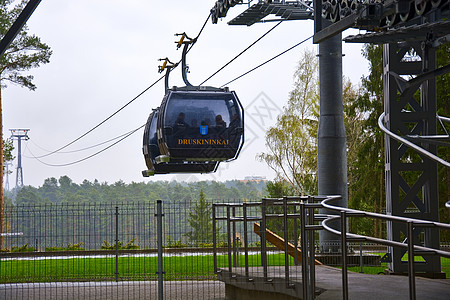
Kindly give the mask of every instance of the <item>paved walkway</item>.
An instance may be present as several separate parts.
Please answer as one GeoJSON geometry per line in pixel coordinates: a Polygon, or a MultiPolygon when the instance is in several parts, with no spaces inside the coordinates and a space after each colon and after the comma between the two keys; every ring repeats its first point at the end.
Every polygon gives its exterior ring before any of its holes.
{"type": "MultiPolygon", "coordinates": [[[[349,299],[377,299],[388,300],[393,299],[397,300],[404,299],[409,299],[409,285],[407,276],[359,274],[361,273],[348,272],[349,299]]],[[[317,286],[326,289],[323,293],[316,298],[317,300],[342,299],[342,282],[341,271],[335,268],[324,266],[318,266],[316,276],[317,286]]],[[[441,299],[450,299],[450,279],[429,279],[420,277],[416,277],[416,299],[423,299],[437,300],[441,299]]]]}
{"type": "MultiPolygon", "coordinates": [[[[240,291],[264,291],[270,293],[285,293],[292,296],[302,297],[302,287],[301,266],[294,266],[289,268],[290,272],[290,283],[294,285],[290,289],[286,289],[285,276],[285,271],[284,267],[268,267],[268,278],[272,279],[268,282],[263,281],[263,269],[260,267],[250,268],[249,274],[250,282],[244,275],[245,273],[243,268],[233,268],[233,274],[238,277],[230,277],[227,270],[223,270],[218,277],[230,286],[236,287],[240,291]]],[[[362,274],[353,272],[348,272],[349,299],[353,299],[357,300],[364,299],[396,300],[409,299],[409,282],[407,276],[362,274]]],[[[327,266],[316,266],[316,291],[321,293],[315,297],[318,300],[329,300],[342,299],[342,270],[327,266]]],[[[450,279],[429,279],[420,277],[416,277],[416,299],[426,299],[435,300],[444,299],[446,300],[450,299],[450,279]]],[[[278,299],[276,298],[267,297],[263,299],[278,299]]]]}
{"type": "MultiPolygon", "coordinates": [[[[25,299],[60,300],[87,299],[91,300],[153,299],[157,299],[157,282],[91,282],[69,283],[38,283],[16,284],[0,284],[0,299],[25,299]]],[[[404,276],[384,275],[373,275],[348,272],[349,290],[349,299],[359,300],[364,299],[396,300],[409,299],[409,292],[408,277],[404,276]]],[[[225,299],[225,284],[218,281],[165,281],[164,286],[164,299],[225,299]]],[[[342,299],[342,283],[341,270],[325,266],[316,266],[316,286],[322,290],[321,294],[316,297],[317,300],[329,300],[342,299]]],[[[450,279],[429,279],[416,277],[416,299],[445,300],[450,299],[450,279]]],[[[269,267],[269,277],[278,278],[284,276],[284,267],[269,267]]],[[[290,267],[291,281],[301,282],[301,267],[290,267]]],[[[250,275],[254,278],[261,277],[263,268],[250,268],[250,275]]],[[[234,268],[234,272],[244,273],[242,268],[234,268]]],[[[272,299],[284,299],[278,296],[272,299]]],[[[301,296],[301,283],[299,287],[301,296]]],[[[285,285],[280,283],[281,288],[285,285]]]]}
{"type": "MultiPolygon", "coordinates": [[[[140,300],[138,299],[149,300],[158,299],[157,288],[158,290],[157,282],[151,281],[132,281],[128,282],[88,282],[66,283],[36,283],[14,284],[0,284],[0,299],[11,300],[19,299],[30,300],[73,300],[77,299],[82,300],[140,300]]],[[[217,281],[168,281],[164,283],[164,299],[168,300],[187,299],[195,300],[204,299],[225,299],[225,285],[217,281]]]]}

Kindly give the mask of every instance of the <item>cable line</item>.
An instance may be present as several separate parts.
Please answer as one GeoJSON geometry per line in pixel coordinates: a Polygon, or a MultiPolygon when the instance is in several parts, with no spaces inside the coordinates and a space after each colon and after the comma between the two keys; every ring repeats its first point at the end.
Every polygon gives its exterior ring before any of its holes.
{"type": "MultiPolygon", "coordinates": [[[[93,145],[83,148],[75,150],[67,151],[63,151],[57,152],[61,154],[66,154],[79,152],[91,149],[105,144],[111,142],[124,136],[134,131],[134,130],[128,132],[115,137],[103,142],[93,145]]],[[[52,152],[40,146],[33,141],[33,139],[30,139],[31,142],[37,147],[42,150],[48,152],[52,152]]],[[[34,156],[32,157],[23,155],[24,157],[31,158],[42,158],[46,156],[44,155],[38,156],[34,156]]]]}
{"type": "Polygon", "coordinates": [[[246,72],[237,77],[230,81],[222,85],[221,88],[222,88],[231,83],[239,79],[252,72],[266,64],[279,57],[290,51],[295,48],[302,44],[313,37],[314,36],[311,36],[309,37],[284,51],[275,56],[261,64],[246,72]]]}
{"type": "Polygon", "coordinates": [[[47,154],[40,157],[41,158],[49,156],[58,152],[63,149],[64,149],[73,144],[93,131],[102,125],[122,110],[141,96],[160,81],[165,77],[161,75],[161,77],[140,93],[131,100],[116,111],[111,115],[89,130],[80,136],[69,143],[47,154]]]}
{"type": "Polygon", "coordinates": [[[131,131],[123,137],[114,143],[98,151],[97,152],[86,157],[73,162],[62,164],[51,164],[44,162],[35,156],[34,156],[32,152],[28,149],[35,159],[36,159],[41,163],[48,166],[57,167],[61,167],[73,165],[82,162],[95,156],[105,151],[119,143],[127,138],[145,126],[147,124],[145,124],[131,131]]]}
{"type": "Polygon", "coordinates": [[[236,56],[218,70],[201,83],[200,82],[200,86],[202,85],[217,74],[230,64],[245,52],[248,50],[262,39],[267,35],[285,20],[281,20],[275,25],[261,36],[255,41],[242,51],[236,56]]]}
{"type": "Polygon", "coordinates": [[[212,13],[210,12],[207,18],[199,32],[196,38],[194,39],[197,40],[199,38],[205,27],[208,21],[211,16],[212,13]]]}
{"type": "MultiPolygon", "coordinates": [[[[73,144],[87,135],[105,123],[137,99],[154,86],[166,76],[163,75],[148,87],[131,100],[116,111],[108,117],[92,128],[81,135],[77,138],[65,145],[49,153],[42,156],[35,158],[41,158],[46,157],[61,151],[62,150],[73,144]]],[[[199,38],[205,27],[211,15],[211,11],[195,39],[196,42],[198,38],[199,38]]],[[[191,50],[195,42],[189,47],[188,51],[191,50]]],[[[173,67],[175,68],[177,67],[179,63],[178,63],[173,67]]]]}

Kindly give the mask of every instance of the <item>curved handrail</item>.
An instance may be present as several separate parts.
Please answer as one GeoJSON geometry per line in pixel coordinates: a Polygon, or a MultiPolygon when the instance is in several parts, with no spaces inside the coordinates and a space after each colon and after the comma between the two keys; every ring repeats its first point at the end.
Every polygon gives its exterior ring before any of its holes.
{"type": "MultiPolygon", "coordinates": [[[[337,200],[341,198],[340,196],[331,196],[320,202],[323,207],[333,211],[341,212],[345,212],[348,216],[377,218],[388,221],[405,222],[405,223],[412,222],[414,226],[421,227],[435,227],[443,229],[450,230],[450,224],[410,218],[388,215],[381,214],[346,208],[329,204],[329,202],[337,200]]],[[[407,248],[409,246],[405,243],[399,242],[350,233],[346,233],[346,237],[353,240],[366,241],[391,246],[407,248]]],[[[327,231],[340,236],[341,235],[341,231],[335,229],[328,225],[329,222],[342,218],[340,215],[329,215],[328,218],[322,221],[323,228],[327,231]]],[[[414,250],[427,252],[450,258],[450,252],[427,247],[414,245],[414,250]]]]}
{"type": "Polygon", "coordinates": [[[404,144],[418,152],[439,163],[447,167],[450,167],[450,162],[448,162],[444,160],[430,152],[403,138],[392,132],[384,126],[383,122],[384,116],[385,118],[385,113],[383,112],[380,116],[378,120],[378,124],[381,130],[392,138],[404,144]]]}
{"type": "MultiPolygon", "coordinates": [[[[384,220],[388,221],[405,222],[413,222],[415,226],[432,227],[436,227],[448,230],[450,230],[450,224],[443,223],[425,220],[403,217],[383,214],[363,211],[354,209],[346,208],[329,204],[329,202],[334,201],[340,199],[340,196],[331,196],[321,202],[321,205],[325,208],[334,211],[338,212],[345,211],[349,216],[370,217],[384,220]]],[[[332,215],[334,217],[338,215],[332,215]]]]}

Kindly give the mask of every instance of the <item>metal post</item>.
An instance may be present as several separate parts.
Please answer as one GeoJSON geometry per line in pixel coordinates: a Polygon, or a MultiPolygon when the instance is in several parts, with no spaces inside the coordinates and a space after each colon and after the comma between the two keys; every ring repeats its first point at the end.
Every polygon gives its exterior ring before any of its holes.
{"type": "Polygon", "coordinates": [[[408,258],[409,290],[410,300],[415,300],[416,298],[415,278],[414,263],[414,225],[412,221],[408,221],[407,223],[408,237],[408,258]]]}
{"type": "Polygon", "coordinates": [[[346,225],[346,213],[345,211],[341,211],[340,216],[341,214],[341,245],[342,267],[342,286],[343,300],[347,300],[348,298],[348,284],[347,263],[347,247],[346,230],[347,232],[346,225]]]}
{"type": "Polygon", "coordinates": [[[266,203],[265,199],[262,199],[262,208],[261,206],[262,217],[260,229],[261,245],[261,260],[263,268],[263,273],[264,281],[267,281],[268,277],[267,257],[266,240],[266,203]]]}
{"type": "Polygon", "coordinates": [[[217,264],[217,241],[216,236],[217,232],[216,223],[216,205],[214,204],[212,204],[212,214],[213,232],[213,257],[214,267],[214,271],[216,274],[218,269],[217,264]]]}
{"type": "Polygon", "coordinates": [[[227,238],[228,256],[228,265],[229,275],[231,278],[232,274],[232,252],[231,245],[232,241],[231,236],[231,230],[230,211],[230,207],[231,206],[227,205],[227,238]]]}
{"type": "Polygon", "coordinates": [[[364,273],[363,270],[364,261],[363,263],[362,245],[362,242],[360,242],[360,273],[364,273]]]}
{"type": "Polygon", "coordinates": [[[286,288],[289,288],[289,267],[288,238],[288,223],[287,212],[288,214],[287,205],[287,199],[285,196],[283,199],[283,216],[284,234],[285,262],[285,274],[286,288]]]}
{"type": "MultiPolygon", "coordinates": [[[[296,240],[294,242],[294,263],[297,267],[299,263],[298,260],[298,237],[299,237],[297,225],[297,219],[295,216],[293,221],[294,223],[294,235],[296,240]]],[[[295,215],[297,212],[297,205],[293,205],[293,214],[295,215]]]]}
{"type": "Polygon", "coordinates": [[[119,280],[119,275],[118,264],[119,266],[118,259],[119,255],[118,251],[119,243],[118,230],[119,226],[118,225],[118,217],[119,215],[118,208],[116,205],[115,210],[115,279],[117,283],[119,280]]]}
{"type": "Polygon", "coordinates": [[[163,225],[163,221],[162,217],[164,216],[162,212],[162,202],[161,200],[157,200],[157,215],[156,213],[157,221],[157,240],[158,262],[158,298],[159,300],[163,300],[163,273],[164,275],[163,266],[163,229],[162,231],[163,225]]]}
{"type": "Polygon", "coordinates": [[[248,254],[248,240],[247,221],[247,204],[245,203],[243,203],[243,211],[244,229],[244,241],[245,259],[245,275],[247,279],[249,276],[248,254]]]}
{"type": "MultiPolygon", "coordinates": [[[[237,262],[237,247],[236,228],[236,223],[233,219],[232,226],[232,231],[233,249],[233,265],[234,267],[238,267],[237,262]]],[[[234,219],[236,215],[236,208],[234,205],[232,208],[232,218],[234,219]]]]}
{"type": "MultiPolygon", "coordinates": [[[[315,232],[316,231],[312,230],[308,232],[309,236],[309,250],[310,280],[310,288],[312,299],[316,298],[315,297],[315,232]]],[[[314,216],[315,212],[313,206],[306,211],[309,212],[308,217],[308,224],[310,225],[314,225],[314,216]]],[[[314,198],[310,196],[308,198],[308,203],[314,203],[314,198]]]]}
{"type": "Polygon", "coordinates": [[[235,263],[235,267],[239,267],[239,247],[240,239],[241,238],[237,237],[235,239],[236,244],[235,263]]]}
{"type": "Polygon", "coordinates": [[[306,208],[304,203],[300,203],[301,225],[301,240],[302,262],[302,273],[303,295],[303,299],[310,299],[309,279],[308,264],[307,244],[306,223],[306,208]]]}

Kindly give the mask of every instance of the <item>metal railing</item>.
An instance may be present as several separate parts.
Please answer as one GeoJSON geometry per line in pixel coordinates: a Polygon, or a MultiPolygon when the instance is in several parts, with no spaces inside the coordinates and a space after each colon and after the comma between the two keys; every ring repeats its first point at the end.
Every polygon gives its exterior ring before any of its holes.
{"type": "Polygon", "coordinates": [[[211,227],[196,229],[205,233],[199,234],[199,239],[187,236],[193,229],[189,223],[189,213],[194,211],[196,202],[188,200],[168,201],[127,202],[102,204],[86,203],[82,204],[6,205],[4,212],[4,217],[6,232],[2,234],[3,244],[0,250],[0,299],[58,299],[62,298],[79,299],[163,299],[191,299],[223,299],[225,293],[223,283],[217,281],[212,262],[212,246],[211,227]]]}
{"type": "MultiPolygon", "coordinates": [[[[380,116],[378,120],[378,124],[381,130],[386,134],[397,141],[406,145],[414,150],[419,153],[426,156],[434,161],[435,161],[447,167],[450,167],[450,162],[447,161],[430,152],[425,149],[406,139],[392,132],[387,128],[385,127],[384,123],[385,113],[383,112],[380,116]]],[[[439,120],[448,122],[448,118],[443,117],[439,117],[439,120]]]]}
{"type": "MultiPolygon", "coordinates": [[[[266,242],[267,222],[271,220],[281,219],[283,231],[283,237],[278,240],[281,244],[283,260],[284,284],[288,295],[301,297],[308,300],[315,289],[315,269],[308,267],[315,262],[314,252],[315,254],[314,231],[322,229],[322,226],[313,224],[322,219],[319,215],[315,216],[314,210],[322,206],[316,202],[326,197],[286,197],[278,199],[264,198],[261,202],[236,204],[232,203],[213,204],[213,251],[215,272],[220,275],[226,269],[219,269],[217,262],[217,224],[221,221],[226,221],[228,263],[225,276],[232,280],[238,277],[232,272],[239,266],[233,263],[232,257],[240,256],[233,245],[237,244],[236,238],[236,225],[242,222],[244,236],[243,241],[244,269],[243,276],[250,282],[257,280],[258,274],[251,274],[249,264],[249,232],[247,224],[251,222],[260,222],[259,265],[262,269],[261,276],[262,282],[273,282],[275,277],[269,275],[269,269],[268,256],[269,248],[266,242]],[[292,275],[291,264],[297,265],[300,253],[302,262],[301,275],[303,282],[301,290],[303,295],[297,294],[300,290],[295,288],[295,280],[290,279],[298,274],[292,275]],[[301,235],[300,248],[296,242],[290,245],[288,224],[291,219],[294,238],[301,235]],[[279,212],[267,212],[270,207],[278,207],[279,212]],[[253,214],[249,214],[248,209],[253,207],[253,214]],[[306,209],[313,209],[308,214],[306,209]],[[310,249],[307,251],[300,251],[300,249],[310,249]],[[222,215],[218,215],[222,209],[222,215]],[[288,256],[293,256],[292,260],[288,256]]],[[[271,251],[275,251],[272,246],[271,251]]]]}
{"type": "MultiPolygon", "coordinates": [[[[369,242],[392,247],[400,247],[406,249],[408,254],[408,271],[410,299],[416,299],[414,260],[414,255],[438,255],[442,257],[450,258],[450,252],[414,244],[413,232],[415,228],[434,228],[442,230],[450,230],[449,224],[381,214],[346,208],[332,205],[333,201],[339,200],[341,196],[315,197],[286,197],[278,199],[264,199],[260,202],[235,204],[229,203],[213,204],[213,241],[214,271],[225,281],[238,280],[240,275],[246,282],[254,282],[261,273],[251,273],[249,262],[249,244],[247,223],[254,222],[260,222],[259,265],[262,269],[262,277],[263,283],[273,281],[275,277],[269,275],[269,267],[267,262],[268,252],[268,247],[266,243],[266,232],[268,220],[278,219],[283,223],[284,247],[282,251],[284,258],[284,274],[285,293],[305,299],[314,299],[316,287],[315,276],[315,240],[314,231],[324,230],[340,236],[342,276],[342,299],[348,299],[348,277],[347,270],[348,246],[348,242],[369,242]],[[347,233],[347,223],[349,217],[377,219],[389,222],[398,222],[405,223],[407,227],[407,238],[402,242],[349,233],[347,233]],[[301,252],[302,267],[301,272],[301,295],[297,294],[295,290],[296,278],[292,279],[291,264],[289,259],[288,234],[288,222],[292,220],[300,223],[300,247],[294,244],[294,252],[301,252]],[[228,264],[226,268],[219,268],[217,263],[218,249],[217,245],[218,223],[226,221],[228,264]],[[239,264],[233,264],[233,257],[239,256],[237,248],[232,246],[236,243],[236,225],[242,222],[244,232],[243,247],[245,263],[243,273],[239,269],[239,264]],[[326,209],[339,213],[335,215],[325,215],[316,213],[316,209],[326,209]],[[281,211],[277,213],[268,212],[268,207],[281,207],[281,211]],[[333,228],[330,223],[340,221],[340,228],[333,228]],[[248,213],[249,208],[253,208],[253,214],[248,213]]],[[[298,236],[297,223],[294,224],[294,236],[298,236]]],[[[295,263],[298,256],[294,253],[295,263]]]]}

